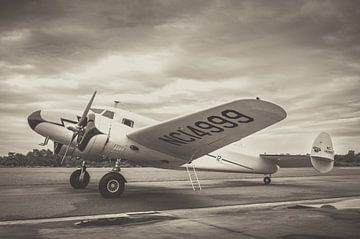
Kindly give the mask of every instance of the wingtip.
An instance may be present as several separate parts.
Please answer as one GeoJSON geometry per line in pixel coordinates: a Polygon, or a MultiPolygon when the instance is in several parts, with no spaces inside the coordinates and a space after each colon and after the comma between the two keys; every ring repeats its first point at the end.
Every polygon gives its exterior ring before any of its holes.
{"type": "Polygon", "coordinates": [[[279,122],[287,117],[287,113],[284,108],[283,108],[277,104],[269,101],[263,100],[258,97],[254,98],[256,99],[248,99],[249,101],[256,102],[256,104],[259,104],[260,101],[262,105],[263,104],[267,106],[266,108],[268,108],[278,116],[279,122]]]}

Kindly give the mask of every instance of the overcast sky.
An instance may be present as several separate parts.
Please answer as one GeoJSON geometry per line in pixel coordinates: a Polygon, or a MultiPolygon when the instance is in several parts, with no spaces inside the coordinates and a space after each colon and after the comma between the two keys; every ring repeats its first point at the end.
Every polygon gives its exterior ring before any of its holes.
{"type": "Polygon", "coordinates": [[[163,120],[237,98],[260,98],[280,105],[287,111],[288,117],[283,121],[251,136],[238,143],[240,149],[246,152],[291,153],[308,153],[313,140],[319,132],[326,131],[332,135],[336,152],[345,154],[350,148],[360,152],[360,1],[267,1],[207,1],[182,0],[176,1],[26,1],[2,0],[0,11],[0,110],[2,125],[0,129],[0,156],[10,151],[26,152],[36,147],[43,139],[30,129],[27,123],[27,115],[37,109],[56,108],[83,109],[94,90],[99,91],[94,104],[112,106],[114,100],[119,100],[127,109],[159,120],[163,120]]]}

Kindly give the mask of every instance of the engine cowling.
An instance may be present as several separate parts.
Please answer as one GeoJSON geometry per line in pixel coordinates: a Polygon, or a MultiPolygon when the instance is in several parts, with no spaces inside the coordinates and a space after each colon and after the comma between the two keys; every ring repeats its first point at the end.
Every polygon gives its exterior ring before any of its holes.
{"type": "Polygon", "coordinates": [[[86,159],[93,160],[100,160],[101,158],[102,153],[104,153],[105,149],[105,148],[107,145],[107,135],[103,134],[99,134],[101,135],[98,135],[91,137],[85,146],[81,153],[86,159]]]}
{"type": "Polygon", "coordinates": [[[322,132],[316,138],[312,146],[310,157],[312,165],[314,169],[321,173],[326,173],[332,170],[334,165],[334,153],[333,144],[330,136],[328,133],[322,132]]]}

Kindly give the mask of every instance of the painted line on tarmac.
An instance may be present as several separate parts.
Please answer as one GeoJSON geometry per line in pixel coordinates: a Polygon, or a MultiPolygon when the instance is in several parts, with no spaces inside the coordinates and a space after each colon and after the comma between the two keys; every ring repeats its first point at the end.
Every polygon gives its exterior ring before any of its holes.
{"type": "Polygon", "coordinates": [[[328,203],[336,201],[352,199],[358,199],[360,195],[359,196],[337,197],[330,198],[312,199],[289,201],[267,202],[263,203],[243,204],[238,205],[220,206],[202,208],[184,209],[179,209],[156,211],[131,212],[125,213],[96,215],[78,216],[64,217],[54,218],[32,219],[22,220],[0,221],[0,226],[22,225],[29,224],[38,224],[60,222],[77,221],[90,220],[105,219],[114,218],[129,217],[135,215],[147,214],[168,215],[175,213],[183,214],[187,212],[200,212],[204,211],[225,210],[248,209],[264,208],[280,206],[285,206],[308,203],[314,204],[323,203],[328,203]]]}
{"type": "Polygon", "coordinates": [[[22,220],[4,221],[0,222],[0,226],[16,225],[33,224],[51,223],[58,222],[76,221],[91,220],[114,218],[129,217],[133,215],[148,214],[159,214],[159,212],[155,211],[147,211],[143,212],[132,212],[128,213],[110,214],[96,215],[80,216],[64,217],[54,218],[34,219],[22,220]]]}
{"type": "MultiPolygon", "coordinates": [[[[285,201],[269,202],[259,203],[247,204],[233,205],[216,207],[198,208],[194,209],[199,212],[201,211],[222,210],[228,210],[249,209],[260,209],[272,207],[285,206],[295,205],[302,204],[311,204],[332,203],[344,200],[360,199],[360,195],[351,195],[353,196],[337,197],[324,198],[314,199],[307,199],[301,200],[285,201]]],[[[177,210],[181,210],[186,213],[188,211],[195,210],[193,209],[175,209],[177,210]]],[[[174,211],[176,210],[166,210],[166,212],[174,211]]]]}

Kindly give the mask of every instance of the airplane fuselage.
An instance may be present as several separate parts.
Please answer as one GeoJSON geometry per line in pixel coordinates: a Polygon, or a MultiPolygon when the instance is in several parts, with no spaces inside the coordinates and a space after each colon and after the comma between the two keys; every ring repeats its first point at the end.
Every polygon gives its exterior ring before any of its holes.
{"type": "MultiPolygon", "coordinates": [[[[198,169],[213,171],[250,173],[271,174],[277,172],[278,166],[272,161],[263,159],[258,156],[251,156],[245,155],[232,151],[230,147],[225,147],[203,156],[189,161],[156,151],[135,142],[127,137],[127,134],[137,129],[154,124],[158,124],[158,121],[130,112],[111,107],[103,107],[97,108],[93,107],[91,111],[95,114],[95,126],[99,130],[87,136],[83,143],[82,151],[75,145],[78,143],[75,139],[70,147],[70,151],[73,156],[78,156],[88,160],[94,160],[98,161],[105,160],[122,158],[144,166],[172,169],[179,169],[179,167],[194,166],[198,169]]],[[[72,127],[78,123],[80,117],[80,113],[75,111],[61,110],[43,110],[32,113],[28,118],[29,124],[34,131],[43,136],[55,142],[55,153],[62,155],[64,154],[67,146],[71,141],[72,133],[67,127],[72,127]]]]}

